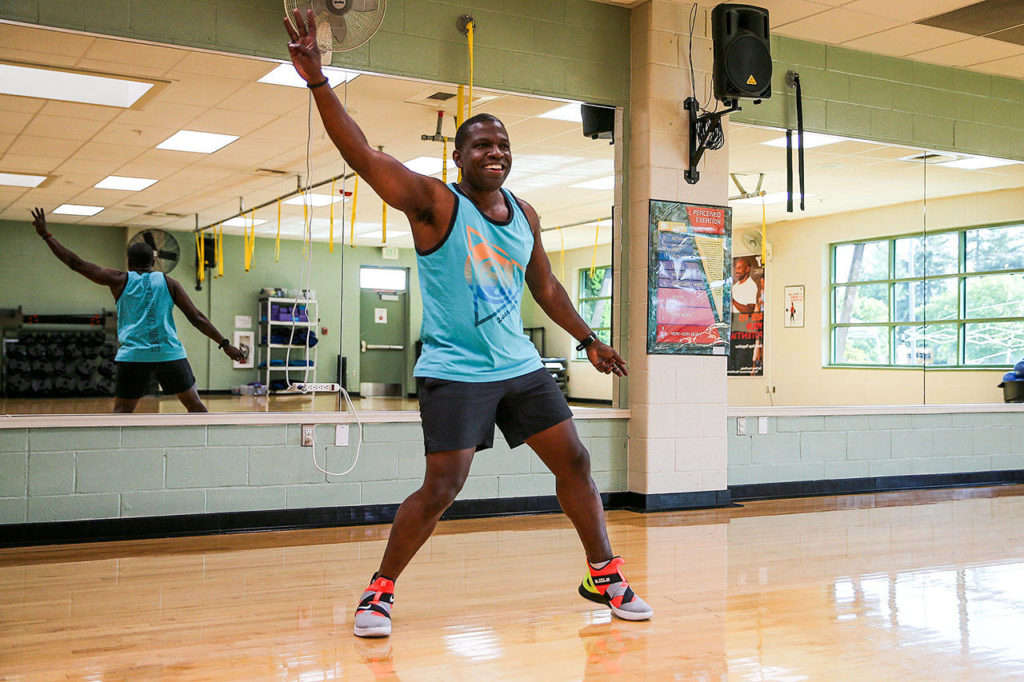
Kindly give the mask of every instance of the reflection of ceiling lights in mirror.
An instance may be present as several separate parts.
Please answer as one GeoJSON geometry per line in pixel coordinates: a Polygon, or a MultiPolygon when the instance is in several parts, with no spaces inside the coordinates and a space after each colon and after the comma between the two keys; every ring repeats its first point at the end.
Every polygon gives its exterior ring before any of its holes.
{"type": "MultiPolygon", "coordinates": [[[[357,240],[369,240],[377,242],[381,242],[383,239],[383,233],[380,229],[376,231],[363,233],[357,233],[357,240]]],[[[406,231],[388,230],[388,238],[393,239],[403,237],[411,233],[406,231]]]]}
{"type": "Polygon", "coordinates": [[[578,102],[571,102],[564,105],[539,115],[539,118],[581,123],[582,125],[582,118],[581,109],[582,103],[578,102]]]}
{"type": "Polygon", "coordinates": [[[283,201],[282,203],[289,205],[296,205],[300,206],[305,204],[308,199],[309,206],[318,207],[326,206],[332,203],[337,203],[343,200],[341,196],[333,197],[328,194],[310,193],[307,195],[299,195],[283,201]]]}
{"type": "Polygon", "coordinates": [[[967,156],[940,164],[944,167],[973,170],[977,170],[998,167],[1020,163],[1021,162],[993,157],[975,156],[967,156]]]}
{"type": "MultiPolygon", "coordinates": [[[[422,156],[403,163],[406,167],[415,172],[424,175],[432,176],[440,174],[442,170],[442,165],[440,157],[430,157],[422,156]]],[[[457,167],[452,159],[447,159],[447,163],[449,171],[456,171],[457,167]]]]}
{"type": "Polygon", "coordinates": [[[156,146],[157,149],[181,151],[200,153],[212,153],[237,140],[237,136],[186,130],[181,130],[156,146]]]}
{"type": "Polygon", "coordinates": [[[89,104],[129,108],[153,87],[153,83],[98,75],[6,64],[0,64],[0,94],[14,95],[89,104]]]}
{"type": "Polygon", "coordinates": [[[15,173],[0,172],[0,185],[9,186],[31,188],[37,187],[46,180],[48,176],[42,175],[34,175],[15,173]]]}
{"type": "MultiPolygon", "coordinates": [[[[763,197],[765,205],[772,204],[782,203],[787,201],[787,192],[775,192],[773,193],[768,193],[762,197],[757,196],[743,199],[729,200],[733,204],[755,204],[760,205],[763,197]]],[[[803,198],[808,199],[817,195],[810,193],[805,193],[803,198]]],[[[793,193],[794,202],[799,202],[799,194],[795,192],[793,193]]]]}
{"type": "Polygon", "coordinates": [[[260,225],[266,223],[268,220],[258,219],[252,220],[248,218],[236,217],[224,221],[220,224],[227,227],[246,227],[250,225],[260,225]]]}
{"type": "Polygon", "coordinates": [[[54,209],[51,213],[56,214],[84,216],[93,216],[104,210],[105,207],[69,204],[64,204],[54,209]]]}
{"type": "MultiPolygon", "coordinates": [[[[810,132],[804,132],[804,149],[823,146],[840,142],[853,141],[851,138],[810,132]]],[[[786,147],[786,137],[782,136],[762,143],[763,145],[782,148],[786,147]]],[[[795,148],[798,144],[799,135],[793,135],[792,143],[795,148]]]]}
{"type": "MultiPolygon", "coordinates": [[[[306,82],[300,77],[291,63],[282,63],[258,80],[258,82],[299,88],[308,86],[306,82]]],[[[322,71],[329,80],[330,87],[334,88],[341,84],[355,79],[359,74],[355,72],[329,67],[323,67],[322,71]]]]}
{"type": "Polygon", "coordinates": [[[95,185],[94,188],[101,189],[107,189],[127,191],[140,191],[156,183],[157,179],[127,177],[111,175],[105,178],[95,185]]]}
{"type": "Polygon", "coordinates": [[[508,179],[508,186],[514,189],[547,189],[551,187],[561,187],[601,176],[614,175],[613,159],[597,159],[573,156],[539,155],[522,155],[514,158],[511,172],[508,179]]]}
{"type": "Polygon", "coordinates": [[[615,180],[614,176],[609,176],[571,185],[574,188],[605,191],[610,191],[614,189],[615,180]]]}

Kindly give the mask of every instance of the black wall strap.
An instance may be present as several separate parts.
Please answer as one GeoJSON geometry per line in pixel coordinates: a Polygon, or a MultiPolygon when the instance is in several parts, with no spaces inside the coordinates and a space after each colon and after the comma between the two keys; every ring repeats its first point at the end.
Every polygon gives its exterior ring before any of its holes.
{"type": "Polygon", "coordinates": [[[786,158],[787,180],[787,212],[793,212],[793,175],[792,152],[792,130],[786,129],[786,158]]]}
{"type": "Polygon", "coordinates": [[[797,119],[798,133],[798,166],[800,198],[800,207],[801,211],[805,210],[805,177],[804,154],[804,136],[802,100],[802,93],[799,75],[795,74],[793,78],[795,84],[796,94],[797,119]]]}

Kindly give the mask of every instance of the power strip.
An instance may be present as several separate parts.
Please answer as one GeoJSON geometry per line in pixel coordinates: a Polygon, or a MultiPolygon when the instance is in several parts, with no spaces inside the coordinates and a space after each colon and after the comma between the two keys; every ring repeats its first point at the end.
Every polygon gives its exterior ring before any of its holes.
{"type": "Polygon", "coordinates": [[[294,383],[289,386],[290,389],[303,393],[337,393],[341,391],[341,386],[336,383],[294,383]]]}

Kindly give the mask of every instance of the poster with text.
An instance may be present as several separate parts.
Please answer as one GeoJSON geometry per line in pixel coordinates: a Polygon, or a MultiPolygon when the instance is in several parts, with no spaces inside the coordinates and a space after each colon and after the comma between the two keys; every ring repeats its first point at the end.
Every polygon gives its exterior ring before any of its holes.
{"type": "Polygon", "coordinates": [[[784,327],[804,327],[804,286],[798,285],[796,286],[786,286],[784,289],[784,327]]]}
{"type": "Polygon", "coordinates": [[[763,376],[764,338],[764,302],[765,280],[764,269],[760,256],[737,256],[732,259],[731,306],[731,341],[728,368],[728,376],[763,376]]]}
{"type": "Polygon", "coordinates": [[[727,355],[730,335],[729,282],[725,268],[729,260],[731,210],[726,207],[651,200],[650,205],[649,303],[648,353],[727,355]]]}

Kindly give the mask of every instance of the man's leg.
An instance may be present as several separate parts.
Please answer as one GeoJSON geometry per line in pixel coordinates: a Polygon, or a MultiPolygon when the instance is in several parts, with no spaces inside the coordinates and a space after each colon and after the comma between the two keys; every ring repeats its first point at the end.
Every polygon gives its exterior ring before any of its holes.
{"type": "Polygon", "coordinates": [[[188,412],[206,412],[208,411],[205,405],[201,400],[194,385],[187,390],[177,393],[176,396],[188,412]]]}
{"type": "Polygon", "coordinates": [[[471,449],[437,452],[426,455],[426,468],[423,485],[403,502],[396,514],[378,574],[395,581],[415,554],[432,533],[441,515],[452,503],[464,485],[476,448],[471,449]]]}
{"type": "Polygon", "coordinates": [[[526,439],[526,443],[533,449],[556,477],[556,494],[563,510],[573,523],[582,542],[589,562],[596,563],[606,561],[613,557],[606,531],[604,511],[598,490],[591,477],[589,454],[579,439],[573,420],[567,419],[526,439]]]}
{"type": "Polygon", "coordinates": [[[125,398],[115,397],[113,412],[116,413],[133,413],[140,399],[138,398],[125,398]]]}

